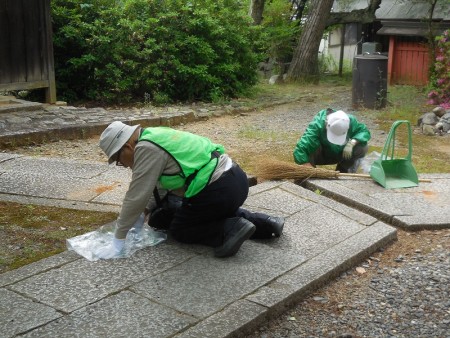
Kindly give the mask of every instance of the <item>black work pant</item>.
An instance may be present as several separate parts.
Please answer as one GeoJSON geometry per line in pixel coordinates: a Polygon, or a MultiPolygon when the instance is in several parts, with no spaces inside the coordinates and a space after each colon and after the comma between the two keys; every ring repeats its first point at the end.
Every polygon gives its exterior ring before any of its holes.
{"type": "Polygon", "coordinates": [[[254,213],[241,208],[248,195],[249,190],[247,174],[236,164],[233,164],[232,168],[223,173],[221,177],[211,184],[207,186],[198,194],[190,198],[184,198],[181,207],[177,208],[169,227],[171,233],[175,239],[183,243],[200,244],[214,247],[222,245],[224,236],[224,223],[226,219],[236,217],[244,217],[256,225],[257,229],[254,233],[258,233],[258,228],[269,216],[262,213],[254,213]]]}
{"type": "Polygon", "coordinates": [[[335,154],[328,154],[324,148],[320,147],[317,149],[315,153],[311,154],[309,159],[311,164],[315,167],[317,165],[322,165],[337,164],[335,171],[336,170],[343,173],[354,172],[358,169],[359,162],[366,154],[368,150],[368,145],[357,144],[353,148],[352,157],[349,159],[343,159],[342,152],[336,156],[335,154]]]}

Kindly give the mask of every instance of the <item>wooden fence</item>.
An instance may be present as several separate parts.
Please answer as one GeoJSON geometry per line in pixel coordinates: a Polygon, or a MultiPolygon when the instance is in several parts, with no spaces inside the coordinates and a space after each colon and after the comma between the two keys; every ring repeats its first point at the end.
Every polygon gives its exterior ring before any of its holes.
{"type": "Polygon", "coordinates": [[[41,88],[46,88],[46,102],[55,103],[56,95],[53,52],[50,7],[50,0],[0,0],[0,91],[21,90],[27,90],[41,88]]]}
{"type": "Polygon", "coordinates": [[[415,85],[426,85],[428,81],[429,53],[427,45],[423,43],[402,41],[395,36],[390,36],[388,75],[390,84],[415,85]]]}

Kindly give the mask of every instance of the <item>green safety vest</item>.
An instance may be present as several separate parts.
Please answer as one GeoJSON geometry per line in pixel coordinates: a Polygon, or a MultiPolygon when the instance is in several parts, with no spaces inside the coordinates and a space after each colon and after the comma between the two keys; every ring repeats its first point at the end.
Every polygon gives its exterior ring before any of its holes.
{"type": "Polygon", "coordinates": [[[215,151],[222,155],[226,152],[222,145],[213,143],[207,138],[190,133],[176,130],[166,127],[151,127],[143,130],[138,141],[148,141],[154,144],[166,152],[173,158],[180,168],[180,173],[168,175],[162,174],[158,180],[163,188],[169,190],[174,190],[185,187],[185,197],[189,198],[199,193],[209,182],[218,162],[217,156],[211,156],[215,151]]]}

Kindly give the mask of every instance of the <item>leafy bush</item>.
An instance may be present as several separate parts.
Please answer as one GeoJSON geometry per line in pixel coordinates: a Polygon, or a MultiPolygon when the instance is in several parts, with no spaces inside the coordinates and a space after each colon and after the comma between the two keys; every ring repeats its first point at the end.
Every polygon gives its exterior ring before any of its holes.
{"type": "Polygon", "coordinates": [[[446,109],[450,109],[450,70],[449,66],[450,62],[450,30],[445,30],[443,35],[436,38],[438,51],[434,65],[434,73],[430,81],[432,89],[428,94],[428,104],[439,105],[446,109]]]}
{"type": "Polygon", "coordinates": [[[189,2],[176,0],[52,0],[52,9],[54,40],[55,70],[59,96],[69,101],[80,99],[112,101],[127,101],[145,98],[158,103],[182,100],[212,100],[218,97],[235,97],[257,82],[256,70],[257,54],[252,50],[256,32],[246,12],[246,6],[231,0],[194,0],[189,2]]]}

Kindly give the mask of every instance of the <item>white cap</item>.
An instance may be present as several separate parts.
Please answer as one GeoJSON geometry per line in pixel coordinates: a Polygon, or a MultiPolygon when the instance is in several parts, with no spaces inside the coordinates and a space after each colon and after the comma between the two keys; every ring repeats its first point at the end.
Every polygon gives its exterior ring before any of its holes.
{"type": "Polygon", "coordinates": [[[327,138],[329,142],[338,145],[342,145],[346,143],[347,137],[346,138],[350,123],[350,120],[347,114],[344,111],[340,110],[335,112],[328,115],[327,120],[327,138]]]}
{"type": "Polygon", "coordinates": [[[108,157],[108,163],[110,164],[115,161],[114,155],[119,151],[130,138],[139,125],[129,126],[119,121],[114,121],[104,130],[100,137],[99,146],[108,157]]]}

